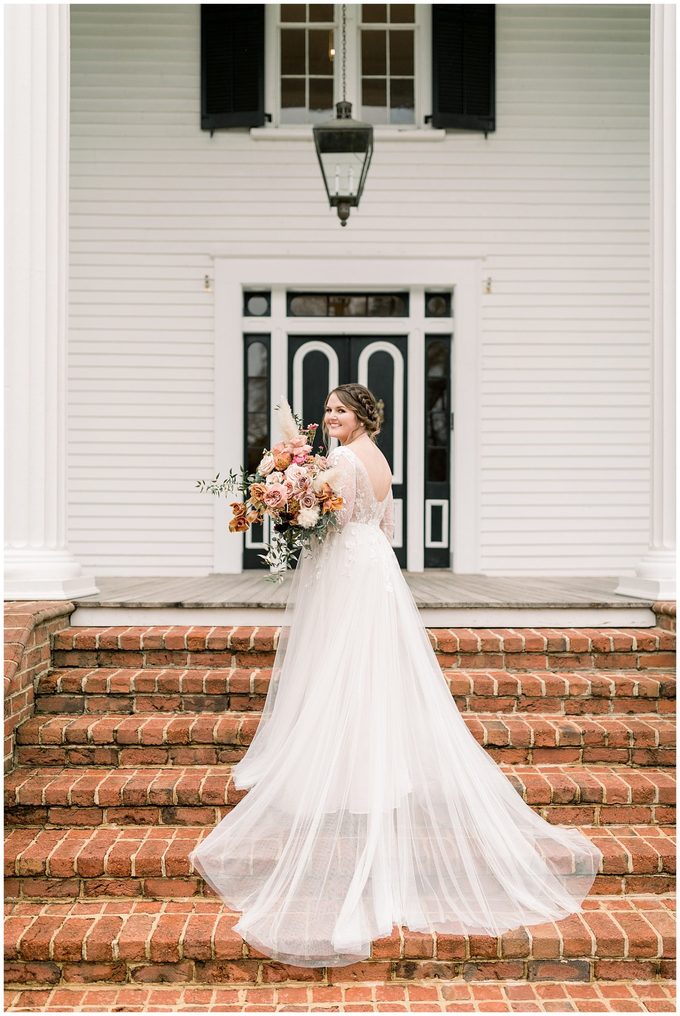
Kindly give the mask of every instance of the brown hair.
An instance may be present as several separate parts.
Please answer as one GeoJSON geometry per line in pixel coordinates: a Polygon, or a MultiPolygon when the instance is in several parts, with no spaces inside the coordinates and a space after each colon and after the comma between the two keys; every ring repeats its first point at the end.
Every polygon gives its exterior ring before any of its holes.
{"type": "Polygon", "coordinates": [[[335,393],[343,405],[354,412],[359,423],[363,425],[366,431],[374,442],[380,431],[384,416],[384,404],[382,399],[378,400],[368,388],[358,383],[350,383],[338,386],[329,392],[324,403],[324,414],[322,424],[322,431],[326,450],[329,446],[330,436],[327,427],[325,414],[328,401],[331,395],[335,393]]]}

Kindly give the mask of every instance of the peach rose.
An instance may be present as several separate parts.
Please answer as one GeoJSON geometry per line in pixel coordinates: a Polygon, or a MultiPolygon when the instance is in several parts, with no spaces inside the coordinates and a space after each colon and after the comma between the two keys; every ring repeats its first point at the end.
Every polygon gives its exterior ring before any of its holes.
{"type": "Polygon", "coordinates": [[[275,463],[274,456],[268,452],[262,458],[257,468],[257,472],[263,475],[269,474],[274,468],[275,463]]]}
{"type": "Polygon", "coordinates": [[[267,487],[265,484],[256,482],[251,485],[250,490],[250,499],[255,505],[263,502],[264,497],[267,487]]]}

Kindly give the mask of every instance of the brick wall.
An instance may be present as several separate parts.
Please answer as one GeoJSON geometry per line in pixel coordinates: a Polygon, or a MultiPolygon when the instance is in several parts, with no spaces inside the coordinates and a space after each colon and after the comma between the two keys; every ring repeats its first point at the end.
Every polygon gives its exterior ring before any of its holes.
{"type": "Polygon", "coordinates": [[[15,730],[21,722],[34,714],[34,682],[49,670],[51,659],[51,637],[53,633],[70,626],[70,617],[76,606],[71,601],[9,601],[5,603],[4,626],[4,688],[5,702],[4,765],[5,773],[10,772],[14,764],[15,730]]]}
{"type": "Polygon", "coordinates": [[[656,623],[659,628],[674,632],[676,631],[676,601],[658,601],[651,604],[656,616],[656,623]]]}

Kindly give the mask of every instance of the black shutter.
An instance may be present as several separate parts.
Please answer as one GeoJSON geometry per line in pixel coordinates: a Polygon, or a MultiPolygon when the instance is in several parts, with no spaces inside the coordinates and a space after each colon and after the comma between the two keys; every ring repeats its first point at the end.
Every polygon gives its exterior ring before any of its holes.
{"type": "Polygon", "coordinates": [[[436,128],[454,128],[486,132],[495,130],[495,4],[444,5],[432,3],[432,49],[433,97],[432,126],[436,128]]]}
{"type": "Polygon", "coordinates": [[[201,128],[212,131],[217,128],[252,126],[261,126],[265,123],[264,106],[264,4],[201,4],[201,128]]]}

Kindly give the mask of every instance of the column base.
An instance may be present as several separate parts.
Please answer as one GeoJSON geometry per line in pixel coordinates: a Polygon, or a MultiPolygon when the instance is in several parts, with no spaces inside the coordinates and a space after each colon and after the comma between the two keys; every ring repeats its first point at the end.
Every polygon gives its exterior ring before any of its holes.
{"type": "Polygon", "coordinates": [[[622,595],[644,597],[654,601],[659,600],[676,600],[676,557],[674,549],[664,551],[650,551],[637,566],[635,575],[622,578],[614,591],[622,595]]]}
{"type": "Polygon", "coordinates": [[[97,594],[99,591],[93,574],[85,572],[67,549],[53,550],[49,549],[5,548],[4,600],[58,600],[97,594]]]}

